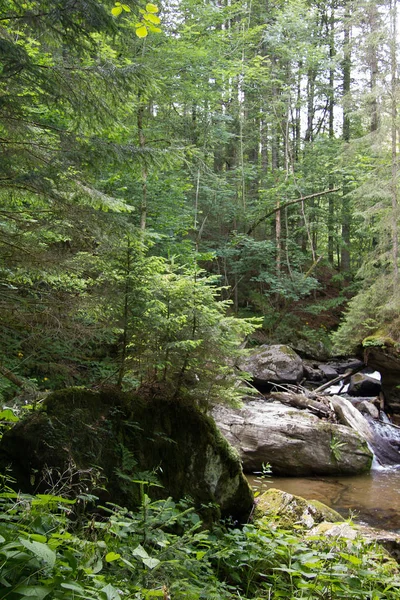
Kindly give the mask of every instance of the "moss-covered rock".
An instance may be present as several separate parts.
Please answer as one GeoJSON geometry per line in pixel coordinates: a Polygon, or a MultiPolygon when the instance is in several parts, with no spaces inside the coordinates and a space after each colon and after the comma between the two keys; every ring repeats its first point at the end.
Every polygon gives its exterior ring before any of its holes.
{"type": "Polygon", "coordinates": [[[132,479],[146,479],[140,472],[155,472],[163,487],[151,487],[152,498],[171,496],[175,499],[191,496],[198,507],[210,503],[219,504],[222,516],[228,515],[240,520],[246,519],[252,509],[253,501],[252,493],[242,472],[238,456],[218,431],[213,421],[191,405],[178,400],[158,398],[145,399],[115,392],[95,392],[83,389],[73,388],[51,394],[44,403],[43,409],[31,414],[3,436],[0,446],[0,464],[3,470],[9,463],[19,488],[25,492],[44,491],[49,487],[44,474],[50,469],[65,479],[67,472],[73,486],[79,479],[81,473],[93,468],[101,473],[105,491],[98,488],[93,491],[102,499],[130,507],[140,504],[141,484],[132,483],[132,479]]]}
{"type": "Polygon", "coordinates": [[[381,374],[381,382],[386,404],[395,414],[400,414],[400,345],[393,346],[385,342],[383,345],[364,345],[362,350],[364,359],[366,363],[370,368],[378,370],[381,374]]]}
{"type": "Polygon", "coordinates": [[[259,520],[265,518],[269,520],[272,518],[278,521],[279,525],[283,527],[293,528],[296,524],[309,529],[319,523],[326,521],[344,521],[339,513],[320,502],[315,500],[305,500],[304,498],[273,488],[265,492],[258,498],[254,514],[254,519],[259,520]]]}

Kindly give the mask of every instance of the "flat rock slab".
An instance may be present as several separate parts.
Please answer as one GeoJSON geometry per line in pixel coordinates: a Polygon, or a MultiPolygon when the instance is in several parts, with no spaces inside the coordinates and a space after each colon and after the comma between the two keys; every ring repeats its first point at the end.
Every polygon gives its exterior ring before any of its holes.
{"type": "Polygon", "coordinates": [[[341,523],[321,522],[310,530],[309,535],[321,535],[333,538],[342,538],[350,540],[354,540],[358,537],[363,538],[367,542],[380,544],[396,562],[400,564],[400,535],[394,532],[374,528],[362,525],[351,525],[347,522],[341,523]]]}
{"type": "Polygon", "coordinates": [[[214,408],[213,415],[220,430],[226,438],[238,451],[242,461],[244,471],[249,473],[262,471],[262,463],[269,463],[274,474],[292,476],[315,475],[355,474],[369,470],[372,460],[372,455],[365,441],[347,426],[334,424],[320,419],[306,410],[300,410],[274,402],[253,399],[246,402],[241,410],[220,406],[214,408]]]}

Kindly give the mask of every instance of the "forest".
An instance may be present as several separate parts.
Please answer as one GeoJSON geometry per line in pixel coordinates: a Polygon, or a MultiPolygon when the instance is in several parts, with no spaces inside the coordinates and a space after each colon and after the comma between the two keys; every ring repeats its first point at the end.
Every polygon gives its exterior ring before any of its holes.
{"type": "MultiPolygon", "coordinates": [[[[190,401],[204,412],[217,402],[236,403],[244,393],[234,364],[247,348],[262,343],[286,343],[309,354],[348,355],[357,351],[366,337],[371,345],[386,340],[397,347],[400,337],[398,161],[399,121],[398,9],[396,0],[194,0],[142,2],[105,0],[0,0],[0,397],[2,406],[36,406],[49,392],[71,387],[119,390],[190,401]]],[[[0,475],[1,501],[7,518],[0,523],[0,560],[12,565],[0,579],[0,598],[164,598],[398,598],[399,581],[390,565],[377,566],[376,550],[366,554],[358,541],[351,553],[345,543],[334,558],[320,540],[308,551],[301,538],[270,528],[225,529],[223,524],[206,533],[192,506],[150,499],[152,482],[139,481],[142,493],[139,513],[112,506],[108,522],[75,517],[83,531],[68,526],[71,499],[44,495],[16,503],[10,480],[0,475]],[[312,565],[321,572],[315,581],[312,565]]]]}

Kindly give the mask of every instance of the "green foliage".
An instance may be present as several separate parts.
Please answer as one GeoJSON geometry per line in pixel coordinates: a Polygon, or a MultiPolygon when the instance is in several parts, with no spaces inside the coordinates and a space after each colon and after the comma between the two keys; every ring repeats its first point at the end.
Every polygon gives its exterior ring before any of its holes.
{"type": "Polygon", "coordinates": [[[398,599],[400,582],[397,568],[378,547],[358,539],[352,542],[336,538],[329,541],[323,536],[302,537],[302,532],[292,533],[278,529],[264,520],[257,525],[245,525],[242,529],[216,525],[212,531],[205,531],[199,518],[187,502],[174,503],[171,499],[153,502],[145,494],[141,511],[134,512],[115,506],[104,508],[102,520],[91,519],[81,525],[74,524],[68,517],[73,505],[59,497],[39,497],[17,496],[5,491],[0,496],[2,510],[0,518],[1,598],[12,600],[31,597],[37,598],[80,599],[118,600],[127,597],[143,600],[170,595],[177,600],[184,599],[196,600],[215,598],[221,600],[272,598],[317,598],[398,599]]]}
{"type": "Polygon", "coordinates": [[[373,282],[369,276],[359,293],[350,301],[340,328],[332,335],[336,352],[350,352],[359,346],[367,338],[366,345],[383,345],[387,339],[390,346],[400,339],[398,315],[400,307],[399,298],[393,292],[393,281],[391,275],[384,272],[380,274],[376,273],[376,278],[373,282]]]}
{"type": "Polygon", "coordinates": [[[260,324],[260,318],[239,319],[227,314],[230,305],[229,301],[220,299],[221,289],[216,283],[216,278],[208,275],[191,260],[192,265],[181,265],[176,256],[168,260],[157,257],[146,256],[139,246],[130,245],[126,255],[121,254],[119,269],[113,272],[124,287],[125,294],[121,308],[125,313],[124,336],[126,343],[126,350],[122,352],[122,363],[121,368],[129,386],[135,381],[145,386],[163,385],[173,397],[179,395],[190,397],[205,409],[217,401],[234,402],[244,390],[236,385],[238,378],[234,366],[236,360],[244,351],[240,348],[244,338],[252,333],[260,324]]]}

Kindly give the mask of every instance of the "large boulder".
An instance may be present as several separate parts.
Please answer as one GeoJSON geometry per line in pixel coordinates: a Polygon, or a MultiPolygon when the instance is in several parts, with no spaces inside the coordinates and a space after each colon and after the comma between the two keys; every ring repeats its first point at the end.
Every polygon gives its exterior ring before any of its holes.
{"type": "Polygon", "coordinates": [[[273,384],[291,383],[294,384],[299,382],[303,376],[303,364],[302,360],[298,354],[288,346],[284,345],[262,345],[255,349],[239,364],[239,368],[250,373],[253,379],[254,385],[259,389],[264,390],[269,390],[273,384]]]}
{"type": "Polygon", "coordinates": [[[299,525],[309,529],[319,523],[327,521],[334,522],[341,522],[344,520],[341,515],[324,504],[316,500],[306,500],[302,497],[285,492],[275,488],[271,488],[262,494],[256,501],[254,516],[255,520],[265,517],[272,518],[279,521],[280,526],[292,528],[299,525]]]}
{"type": "Polygon", "coordinates": [[[372,455],[365,441],[349,427],[332,423],[320,419],[307,410],[301,410],[275,402],[252,399],[246,402],[242,408],[236,409],[220,406],[214,408],[213,415],[220,430],[226,438],[238,451],[242,460],[244,472],[261,472],[263,463],[270,463],[274,474],[294,476],[320,474],[320,475],[355,474],[369,470],[372,460],[372,455]]]}
{"type": "Polygon", "coordinates": [[[359,373],[355,374],[351,376],[348,391],[347,393],[351,396],[360,397],[374,397],[380,394],[381,388],[381,384],[379,380],[365,373],[359,373]]]}
{"type": "Polygon", "coordinates": [[[79,490],[79,481],[90,479],[90,473],[97,473],[100,482],[92,481],[94,487],[91,491],[103,501],[107,500],[132,508],[140,503],[142,488],[149,489],[153,498],[172,496],[175,500],[189,495],[199,507],[209,503],[218,503],[222,515],[245,521],[251,511],[253,503],[253,494],[243,474],[238,456],[218,431],[212,419],[205,416],[193,406],[181,401],[130,396],[112,392],[95,392],[76,388],[53,393],[47,398],[43,408],[25,418],[4,435],[0,444],[0,466],[3,471],[10,465],[18,488],[28,493],[49,491],[49,474],[57,492],[65,483],[64,491],[79,490]],[[154,471],[162,487],[154,485],[154,471]],[[150,482],[146,484],[131,483],[137,479],[150,482]]]}
{"type": "MultiPolygon", "coordinates": [[[[382,340],[382,345],[368,346],[364,351],[364,359],[369,368],[379,371],[381,375],[381,383],[386,402],[389,407],[395,414],[400,415],[400,351],[398,347],[392,346],[387,342],[385,344],[382,340]]],[[[364,340],[365,345],[368,342],[364,340]]]]}

